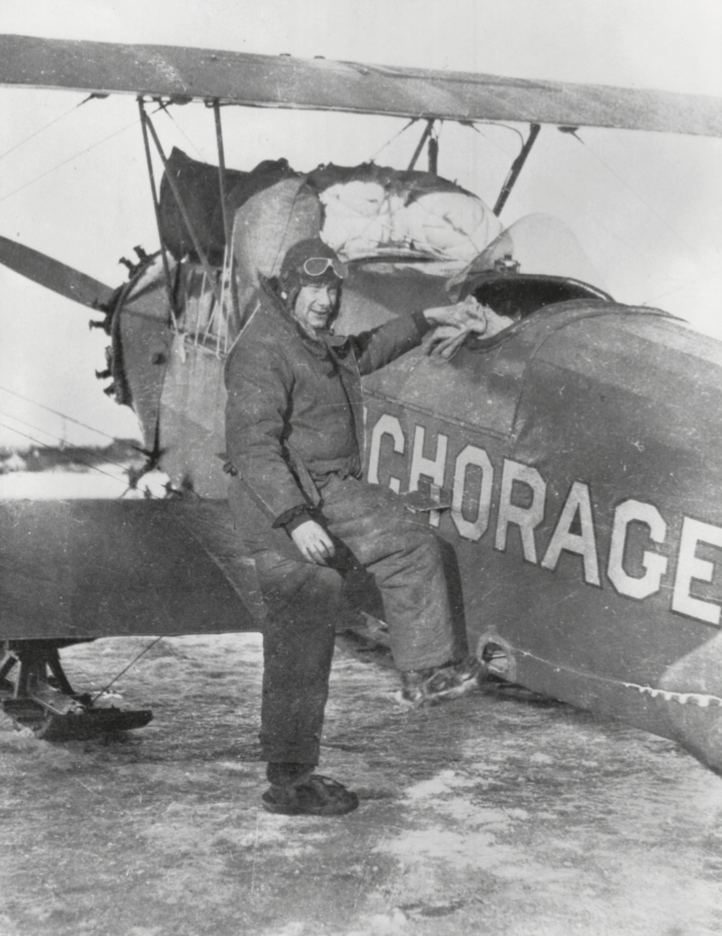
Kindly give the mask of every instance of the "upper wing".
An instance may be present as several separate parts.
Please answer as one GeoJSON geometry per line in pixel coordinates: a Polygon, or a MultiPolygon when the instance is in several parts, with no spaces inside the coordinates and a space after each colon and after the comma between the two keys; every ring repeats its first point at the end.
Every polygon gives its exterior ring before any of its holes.
{"type": "Polygon", "coordinates": [[[475,73],[389,67],[319,59],[308,59],[168,46],[132,45],[1,35],[0,40],[0,85],[71,89],[101,93],[123,93],[171,97],[207,99],[252,106],[326,110],[452,120],[501,120],[631,129],[713,136],[722,136],[722,100],[709,96],[679,94],[659,91],[517,79],[475,73]]]}

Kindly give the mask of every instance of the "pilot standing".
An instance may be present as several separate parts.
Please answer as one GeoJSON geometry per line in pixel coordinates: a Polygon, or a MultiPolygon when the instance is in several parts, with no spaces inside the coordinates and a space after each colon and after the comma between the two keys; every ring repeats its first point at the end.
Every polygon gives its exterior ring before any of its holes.
{"type": "Polygon", "coordinates": [[[391,490],[361,481],[363,416],[360,378],[418,345],[431,326],[440,326],[434,335],[448,344],[469,331],[484,333],[486,322],[468,302],[396,318],[375,330],[350,337],[335,336],[332,330],[346,269],[333,250],[318,238],[298,242],[287,251],[277,281],[263,281],[253,315],[231,350],[226,366],[226,431],[231,481],[230,500],[237,529],[253,557],[268,614],[264,634],[264,669],[260,740],[270,786],[261,799],[266,810],[286,814],[341,815],[358,807],[358,796],[337,781],[316,774],[337,622],[342,612],[341,574],[359,563],[371,573],[381,593],[394,659],[402,678],[401,699],[414,705],[460,695],[477,685],[477,662],[459,660],[453,634],[446,584],[437,542],[426,521],[418,519],[391,490]]]}

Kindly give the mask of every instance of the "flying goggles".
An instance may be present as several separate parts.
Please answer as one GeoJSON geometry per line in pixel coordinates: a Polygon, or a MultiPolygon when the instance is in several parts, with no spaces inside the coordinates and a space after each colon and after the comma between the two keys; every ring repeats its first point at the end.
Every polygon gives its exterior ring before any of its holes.
{"type": "Polygon", "coordinates": [[[336,259],[325,257],[310,257],[302,264],[302,269],[305,274],[311,277],[318,277],[322,276],[331,268],[338,279],[345,279],[348,275],[348,269],[347,265],[336,259]]]}

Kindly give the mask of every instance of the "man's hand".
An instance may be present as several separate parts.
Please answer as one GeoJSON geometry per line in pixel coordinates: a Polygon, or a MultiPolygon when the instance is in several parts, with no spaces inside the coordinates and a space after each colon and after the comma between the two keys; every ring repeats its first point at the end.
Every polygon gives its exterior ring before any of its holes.
{"type": "Polygon", "coordinates": [[[480,304],[471,294],[464,301],[451,305],[426,309],[423,314],[431,325],[450,326],[480,335],[484,335],[488,327],[487,318],[487,307],[480,304]]]}
{"type": "Polygon", "coordinates": [[[470,333],[482,336],[486,334],[488,327],[487,308],[477,302],[473,296],[469,296],[462,302],[447,306],[431,308],[424,311],[424,315],[429,323],[437,326],[423,342],[427,353],[448,360],[456,353],[470,333]]]}
{"type": "Polygon", "coordinates": [[[301,553],[306,560],[319,565],[325,565],[327,560],[335,555],[335,547],[327,531],[317,522],[309,519],[294,529],[291,533],[291,537],[301,553]]]}

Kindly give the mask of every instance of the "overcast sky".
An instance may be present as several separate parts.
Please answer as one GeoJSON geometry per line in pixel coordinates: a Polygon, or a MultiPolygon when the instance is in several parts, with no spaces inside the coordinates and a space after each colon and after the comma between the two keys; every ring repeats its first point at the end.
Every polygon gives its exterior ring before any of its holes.
{"type": "MultiPolygon", "coordinates": [[[[141,0],[0,0],[0,32],[50,37],[192,46],[482,72],[519,77],[597,83],[722,95],[722,4],[717,0],[343,0],[141,0]]],[[[619,300],[660,306],[690,320],[694,327],[722,338],[722,142],[616,131],[582,130],[581,141],[546,127],[502,218],[507,224],[534,210],[557,214],[573,227],[611,291],[619,300]]],[[[86,103],[73,94],[0,89],[0,234],[16,238],[114,286],[125,278],[117,259],[139,243],[153,251],[157,240],[135,103],[130,96],[86,103]]],[[[102,368],[105,336],[87,330],[88,311],[0,269],[0,445],[27,445],[29,441],[5,425],[52,444],[60,436],[80,444],[103,442],[104,436],[80,427],[73,419],[110,435],[137,436],[134,417],[104,397],[92,371],[102,368]],[[14,392],[67,415],[65,420],[35,406],[21,405],[14,392]]],[[[405,167],[420,134],[416,127],[392,141],[404,121],[235,109],[224,117],[227,164],[247,170],[262,159],[284,156],[300,171],[328,161],[349,165],[376,157],[379,163],[405,167]]],[[[520,142],[514,130],[480,127],[480,132],[444,125],[439,171],[493,203],[520,142]]],[[[195,158],[216,159],[211,114],[193,104],[155,121],[166,150],[177,144],[195,158]]]]}

